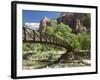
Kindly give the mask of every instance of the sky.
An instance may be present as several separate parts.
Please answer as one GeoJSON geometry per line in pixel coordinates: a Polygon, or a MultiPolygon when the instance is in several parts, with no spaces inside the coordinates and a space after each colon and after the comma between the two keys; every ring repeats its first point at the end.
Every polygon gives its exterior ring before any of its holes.
{"type": "Polygon", "coordinates": [[[45,16],[51,19],[57,18],[60,14],[60,12],[56,12],[48,11],[41,11],[27,10],[23,10],[23,14],[22,12],[23,16],[23,19],[22,17],[23,21],[23,24],[27,22],[30,23],[39,23],[41,19],[43,19],[45,16]]]}

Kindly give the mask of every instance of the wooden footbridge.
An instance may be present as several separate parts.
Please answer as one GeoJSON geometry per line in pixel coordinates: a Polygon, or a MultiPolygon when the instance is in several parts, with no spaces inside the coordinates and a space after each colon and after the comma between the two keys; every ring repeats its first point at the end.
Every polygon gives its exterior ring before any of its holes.
{"type": "Polygon", "coordinates": [[[49,44],[55,45],[65,48],[67,50],[72,50],[72,47],[68,44],[69,43],[53,35],[51,35],[45,32],[41,32],[33,30],[29,28],[25,28],[24,26],[23,31],[23,42],[26,43],[26,42],[31,43],[36,43],[49,44]]]}

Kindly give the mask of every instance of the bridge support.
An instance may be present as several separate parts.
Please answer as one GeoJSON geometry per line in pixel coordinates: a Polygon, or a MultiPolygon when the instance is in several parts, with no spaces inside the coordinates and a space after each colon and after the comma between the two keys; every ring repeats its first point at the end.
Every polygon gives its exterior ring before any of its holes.
{"type": "Polygon", "coordinates": [[[62,54],[58,59],[56,62],[68,62],[73,60],[74,59],[73,52],[75,52],[71,49],[70,49],[65,52],[67,53],[62,54]]]}

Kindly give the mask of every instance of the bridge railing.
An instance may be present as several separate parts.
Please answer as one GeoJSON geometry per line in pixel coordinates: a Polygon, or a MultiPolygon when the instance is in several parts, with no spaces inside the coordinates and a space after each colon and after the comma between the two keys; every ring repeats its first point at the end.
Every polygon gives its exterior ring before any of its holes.
{"type": "Polygon", "coordinates": [[[66,47],[66,48],[71,47],[67,42],[53,35],[51,35],[45,32],[41,32],[33,30],[32,29],[23,27],[23,42],[40,42],[51,43],[59,45],[66,47]]]}

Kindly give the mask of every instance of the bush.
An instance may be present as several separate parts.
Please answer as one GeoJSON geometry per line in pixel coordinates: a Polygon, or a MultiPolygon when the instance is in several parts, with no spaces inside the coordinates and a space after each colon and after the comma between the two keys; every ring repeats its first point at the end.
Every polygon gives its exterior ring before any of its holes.
{"type": "Polygon", "coordinates": [[[86,50],[90,50],[91,44],[91,38],[90,33],[86,33],[82,32],[84,33],[78,33],[77,37],[78,35],[78,40],[80,44],[80,49],[86,50]]]}

